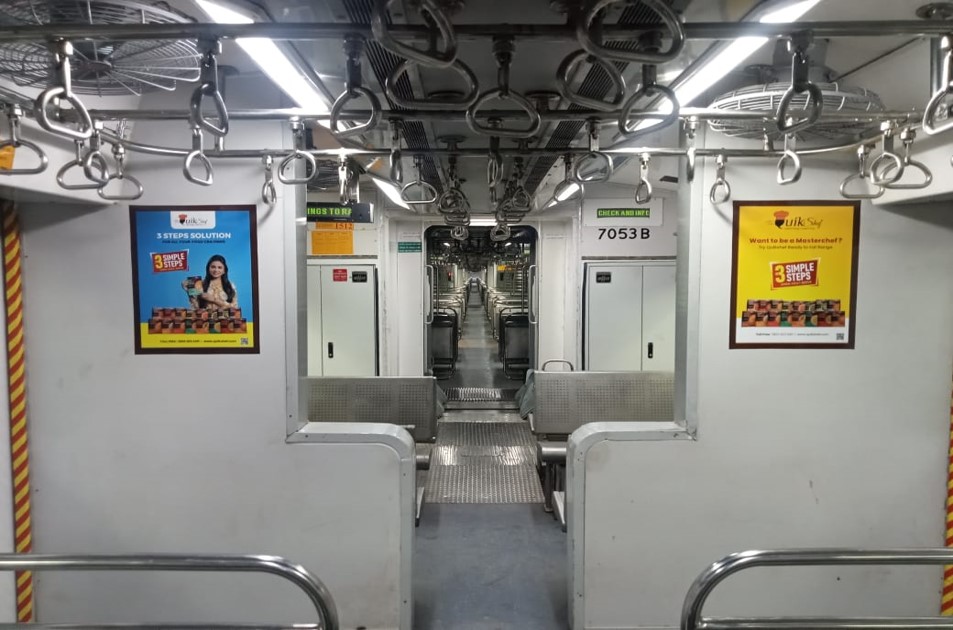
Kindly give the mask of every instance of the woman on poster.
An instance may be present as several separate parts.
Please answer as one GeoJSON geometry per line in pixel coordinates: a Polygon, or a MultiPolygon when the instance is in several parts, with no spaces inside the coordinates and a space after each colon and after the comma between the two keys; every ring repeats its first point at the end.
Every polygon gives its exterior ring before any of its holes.
{"type": "Polygon", "coordinates": [[[228,279],[228,267],[225,258],[217,254],[210,257],[207,263],[204,279],[195,278],[183,281],[182,286],[189,296],[190,306],[194,308],[238,308],[237,287],[228,279]]]}

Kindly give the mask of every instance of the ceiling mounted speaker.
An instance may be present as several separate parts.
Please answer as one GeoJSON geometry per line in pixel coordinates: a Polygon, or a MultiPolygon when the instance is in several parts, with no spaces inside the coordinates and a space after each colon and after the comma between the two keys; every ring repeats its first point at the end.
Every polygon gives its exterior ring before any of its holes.
{"type": "MultiPolygon", "coordinates": [[[[193,40],[111,40],[106,38],[94,41],[79,39],[72,41],[74,52],[70,59],[73,91],[82,94],[111,95],[136,95],[155,90],[174,90],[178,81],[194,82],[199,79],[200,55],[193,40]]],[[[3,0],[0,4],[0,27],[47,25],[78,25],[179,24],[192,22],[192,18],[172,9],[167,3],[130,0],[3,0]]],[[[52,79],[53,55],[47,42],[0,42],[0,74],[9,75],[18,85],[46,88],[52,79]]]]}

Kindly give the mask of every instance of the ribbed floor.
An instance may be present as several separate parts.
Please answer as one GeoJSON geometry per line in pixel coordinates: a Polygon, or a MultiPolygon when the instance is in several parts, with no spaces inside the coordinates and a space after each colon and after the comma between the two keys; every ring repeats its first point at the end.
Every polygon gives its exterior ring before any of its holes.
{"type": "Polygon", "coordinates": [[[491,402],[509,400],[514,398],[517,389],[507,389],[487,387],[450,387],[446,391],[448,402],[491,402]]]}
{"type": "Polygon", "coordinates": [[[536,468],[535,442],[526,422],[441,422],[438,427],[437,438],[431,456],[431,465],[426,484],[425,501],[429,503],[542,503],[543,496],[536,468]]]}

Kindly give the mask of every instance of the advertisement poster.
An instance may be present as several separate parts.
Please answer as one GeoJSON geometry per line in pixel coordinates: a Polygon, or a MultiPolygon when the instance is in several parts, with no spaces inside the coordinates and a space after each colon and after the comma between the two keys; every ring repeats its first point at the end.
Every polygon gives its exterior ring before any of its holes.
{"type": "Polygon", "coordinates": [[[256,209],[254,205],[241,206],[130,206],[136,354],[165,353],[259,353],[256,209]]]}
{"type": "Polygon", "coordinates": [[[730,348],[806,348],[853,349],[856,316],[856,290],[860,202],[803,201],[805,202],[734,202],[731,302],[730,348]]]}

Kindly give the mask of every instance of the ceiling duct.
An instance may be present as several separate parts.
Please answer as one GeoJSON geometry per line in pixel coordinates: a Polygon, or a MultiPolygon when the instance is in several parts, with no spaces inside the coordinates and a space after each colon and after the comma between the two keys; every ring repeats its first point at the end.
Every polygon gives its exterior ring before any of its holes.
{"type": "MultiPolygon", "coordinates": [[[[103,95],[136,95],[155,90],[174,90],[178,81],[194,82],[199,79],[200,55],[193,40],[134,40],[128,41],[78,40],[73,42],[73,53],[70,58],[72,88],[75,93],[103,95]]],[[[191,18],[173,9],[165,2],[143,2],[132,0],[4,0],[0,5],[0,28],[33,25],[80,24],[103,25],[136,24],[174,24],[192,22],[191,18]]],[[[20,86],[48,87],[52,77],[53,54],[48,44],[40,41],[0,43],[0,74],[8,75],[20,86]]]]}
{"type": "MultiPolygon", "coordinates": [[[[752,66],[748,68],[749,76],[753,74],[755,83],[724,93],[712,102],[711,108],[729,111],[762,112],[772,114],[777,111],[782,98],[791,86],[791,58],[784,41],[779,41],[775,51],[773,64],[768,66],[752,66]]],[[[848,87],[832,80],[835,75],[825,64],[827,41],[816,41],[810,52],[810,79],[823,93],[823,108],[825,112],[850,112],[863,113],[884,111],[884,106],[878,94],[864,88],[848,87]]],[[[711,128],[728,136],[750,139],[762,139],[767,135],[772,141],[784,137],[775,123],[756,120],[713,119],[708,122],[711,128]]],[[[839,120],[825,123],[820,122],[797,134],[798,138],[833,141],[855,138],[869,130],[879,128],[877,123],[839,120]]],[[[792,100],[790,111],[799,113],[807,104],[808,95],[797,94],[792,100]]]]}

